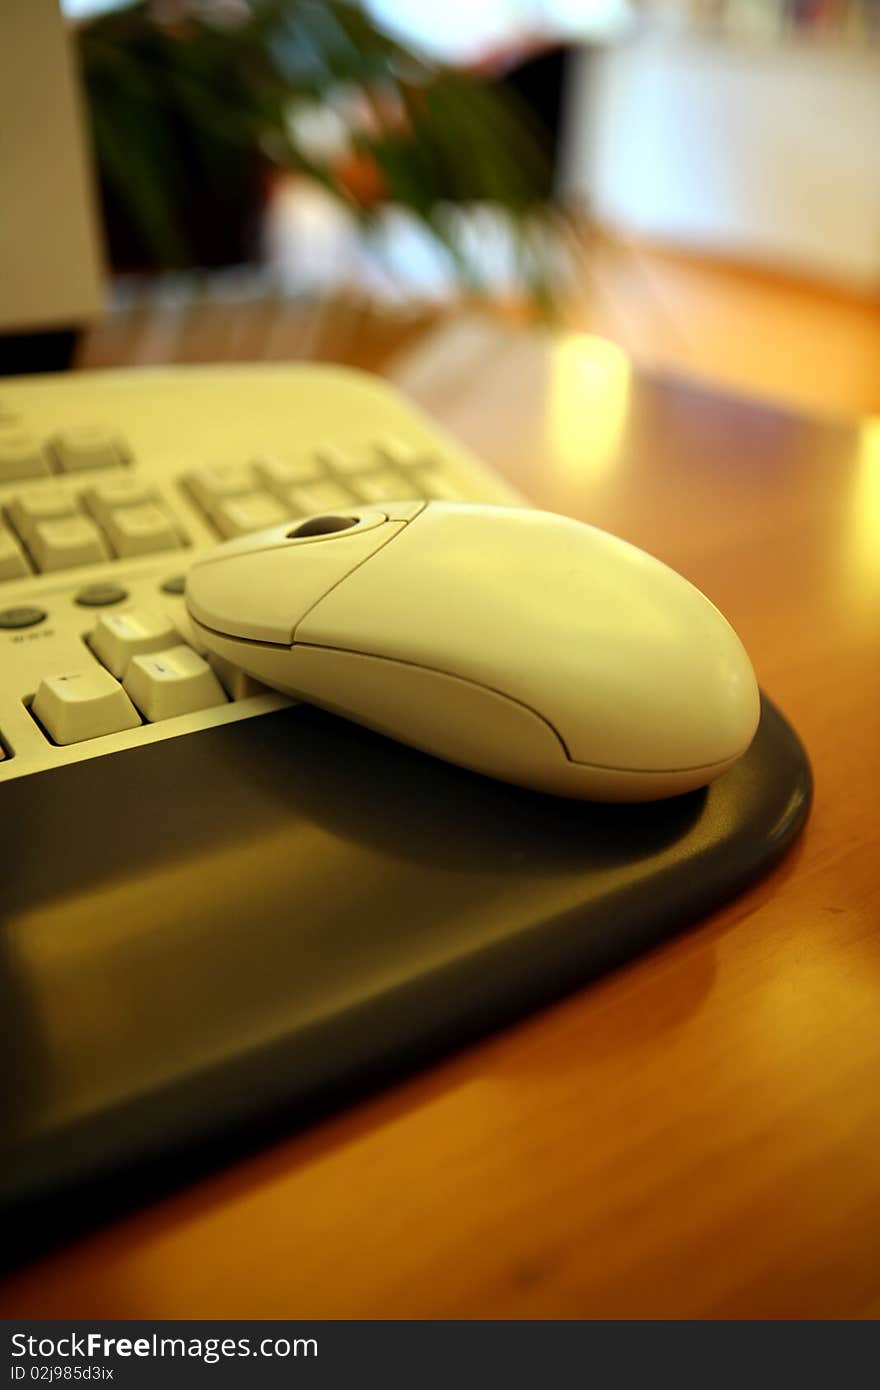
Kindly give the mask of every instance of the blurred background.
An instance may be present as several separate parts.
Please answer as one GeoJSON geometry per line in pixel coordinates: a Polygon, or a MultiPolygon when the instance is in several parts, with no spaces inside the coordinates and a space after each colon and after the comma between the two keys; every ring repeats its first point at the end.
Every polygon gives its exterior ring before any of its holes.
{"type": "Polygon", "coordinates": [[[3,32],[7,207],[0,242],[0,324],[5,331],[3,369],[172,362],[318,359],[349,362],[394,374],[416,394],[420,373],[465,370],[477,379],[524,334],[590,334],[595,372],[610,391],[629,363],[839,415],[880,410],[880,0],[272,0],[63,0],[63,24],[89,210],[76,209],[77,188],[58,193],[80,156],[52,145],[71,120],[46,114],[46,91],[59,88],[43,29],[57,17],[56,0],[6,0],[3,32]],[[40,295],[42,277],[80,285],[79,307],[57,287],[40,295]],[[40,102],[42,129],[22,114],[29,100],[40,102]],[[24,256],[37,257],[26,273],[14,269],[24,256]],[[40,225],[16,224],[17,207],[40,225]]]}

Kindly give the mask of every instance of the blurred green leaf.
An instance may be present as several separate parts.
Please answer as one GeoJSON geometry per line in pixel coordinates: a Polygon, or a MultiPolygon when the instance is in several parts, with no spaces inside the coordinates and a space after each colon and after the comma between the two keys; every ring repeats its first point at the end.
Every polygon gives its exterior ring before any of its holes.
{"type": "Polygon", "coordinates": [[[449,208],[488,203],[510,216],[522,282],[541,301],[552,279],[534,230],[549,183],[546,156],[525,112],[508,95],[465,74],[425,62],[381,30],[353,0],[254,0],[239,6],[195,0],[163,5],[141,2],[80,26],[78,41],[101,184],[107,201],[129,220],[146,253],[160,266],[198,265],[201,250],[192,232],[197,216],[234,218],[265,165],[295,169],[316,180],[369,223],[376,208],[360,205],[338,163],[319,159],[299,142],[289,113],[297,102],[335,103],[356,93],[372,119],[365,125],[351,122],[350,150],[377,169],[382,201],[410,210],[447,250],[464,284],[473,286],[473,271],[447,216],[449,208]]]}

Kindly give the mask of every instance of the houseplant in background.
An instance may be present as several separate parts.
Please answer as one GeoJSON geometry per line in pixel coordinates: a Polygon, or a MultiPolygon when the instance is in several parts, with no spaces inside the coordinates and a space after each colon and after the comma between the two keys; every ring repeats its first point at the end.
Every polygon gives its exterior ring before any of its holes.
{"type": "Polygon", "coordinates": [[[546,162],[539,135],[507,93],[465,73],[429,63],[383,32],[354,0],[143,0],[80,25],[77,36],[111,265],[118,269],[170,269],[223,266],[258,258],[260,213],[274,179],[292,172],[318,182],[368,229],[389,205],[409,211],[449,254],[463,283],[473,285],[475,269],[457,228],[456,210],[488,205],[509,219],[520,284],[546,305],[551,280],[546,252],[546,162]]]}

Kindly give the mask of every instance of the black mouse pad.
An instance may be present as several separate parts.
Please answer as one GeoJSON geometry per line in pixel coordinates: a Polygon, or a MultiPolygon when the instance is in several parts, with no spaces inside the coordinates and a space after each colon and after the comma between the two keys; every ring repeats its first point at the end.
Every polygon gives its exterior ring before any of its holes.
{"type": "Polygon", "coordinates": [[[284,1131],[590,980],[676,932],[745,887],[779,858],[805,823],[812,790],[808,760],[792,728],[765,697],[758,734],[747,756],[708,790],[641,807],[577,803],[526,792],[451,767],[304,705],[15,780],[0,786],[4,841],[0,935],[0,1205],[8,1254],[144,1195],[269,1134],[284,1131]]]}

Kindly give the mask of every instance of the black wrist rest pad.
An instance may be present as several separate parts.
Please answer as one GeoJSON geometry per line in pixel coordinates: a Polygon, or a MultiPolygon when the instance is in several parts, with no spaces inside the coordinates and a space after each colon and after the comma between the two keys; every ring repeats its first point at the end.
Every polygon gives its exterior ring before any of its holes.
{"type": "Polygon", "coordinates": [[[0,933],[0,1210],[35,1235],[34,1212],[83,1211],[145,1195],[153,1172],[178,1177],[261,1135],[282,1131],[553,999],[658,943],[744,888],[782,855],[806,820],[811,794],[810,766],[795,732],[765,697],[759,731],[747,756],[709,789],[664,802],[626,806],[581,803],[530,793],[457,769],[304,705],[14,780],[0,787],[5,844],[0,933]]]}

